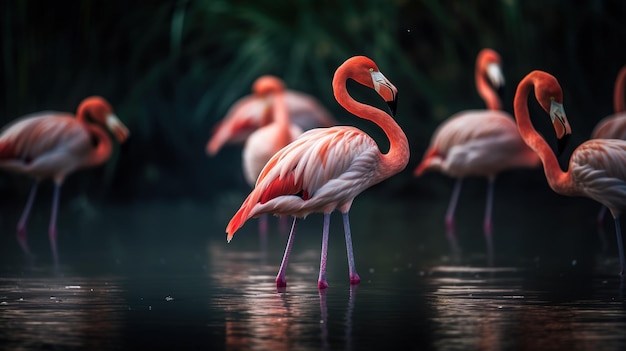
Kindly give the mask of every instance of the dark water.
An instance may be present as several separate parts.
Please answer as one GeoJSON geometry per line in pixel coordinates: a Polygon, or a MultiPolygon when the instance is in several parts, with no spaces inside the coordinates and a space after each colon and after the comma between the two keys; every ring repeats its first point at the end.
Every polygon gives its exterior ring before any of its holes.
{"type": "MultiPolygon", "coordinates": [[[[319,292],[316,285],[319,263],[321,216],[312,216],[300,223],[287,275],[288,287],[277,292],[274,281],[287,237],[272,219],[265,251],[252,221],[227,245],[222,230],[230,211],[192,205],[114,206],[105,210],[67,203],[60,219],[60,247],[61,265],[57,273],[52,269],[46,235],[48,213],[42,204],[30,227],[30,238],[38,257],[33,264],[26,263],[11,233],[19,208],[2,216],[2,252],[0,290],[0,348],[9,350],[62,349],[113,350],[117,349],[238,350],[336,350],[389,349],[403,345],[401,349],[440,350],[626,350],[626,302],[619,277],[616,255],[612,251],[602,254],[591,248],[589,255],[576,256],[576,246],[563,255],[535,255],[511,229],[511,245],[501,239],[496,246],[501,249],[494,267],[486,267],[479,227],[463,235],[468,253],[459,264],[446,259],[447,245],[440,230],[387,219],[387,223],[373,217],[389,215],[384,210],[370,211],[367,206],[354,208],[352,215],[356,265],[363,282],[357,286],[349,286],[342,227],[339,215],[332,217],[328,270],[329,289],[319,292]]],[[[433,227],[441,226],[441,207],[421,214],[431,219],[433,227]]],[[[423,216],[413,221],[425,222],[423,216]]]]}

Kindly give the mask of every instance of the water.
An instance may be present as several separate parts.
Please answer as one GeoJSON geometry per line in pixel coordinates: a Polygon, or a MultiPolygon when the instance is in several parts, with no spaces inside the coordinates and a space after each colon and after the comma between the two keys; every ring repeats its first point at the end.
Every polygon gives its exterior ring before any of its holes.
{"type": "MultiPolygon", "coordinates": [[[[38,257],[33,264],[26,263],[12,235],[3,235],[0,274],[0,343],[5,350],[79,350],[162,349],[193,350],[337,350],[387,349],[404,345],[402,349],[441,350],[621,350],[626,349],[626,305],[616,255],[611,250],[604,254],[593,248],[588,255],[569,255],[579,251],[575,243],[561,255],[534,255],[528,245],[514,246],[523,239],[511,237],[511,247],[500,237],[495,266],[486,268],[479,225],[462,236],[467,253],[459,264],[448,260],[445,239],[440,231],[415,224],[432,215],[432,227],[440,226],[443,203],[409,222],[379,222],[377,216],[386,216],[393,212],[356,206],[352,215],[356,265],[363,282],[357,286],[349,285],[340,215],[332,217],[327,291],[318,291],[316,283],[319,264],[321,216],[311,216],[299,225],[287,274],[287,289],[277,290],[274,281],[287,237],[271,220],[272,232],[263,246],[256,232],[256,222],[251,222],[227,245],[223,231],[225,215],[208,206],[176,205],[111,206],[88,215],[67,205],[60,221],[61,265],[56,273],[51,267],[46,235],[47,213],[43,205],[30,225],[30,240],[38,257]],[[364,224],[357,219],[371,217],[372,223],[364,224]]],[[[3,233],[10,232],[19,213],[17,209],[2,216],[3,233]]],[[[547,235],[522,231],[524,235],[535,237],[547,235]]]]}

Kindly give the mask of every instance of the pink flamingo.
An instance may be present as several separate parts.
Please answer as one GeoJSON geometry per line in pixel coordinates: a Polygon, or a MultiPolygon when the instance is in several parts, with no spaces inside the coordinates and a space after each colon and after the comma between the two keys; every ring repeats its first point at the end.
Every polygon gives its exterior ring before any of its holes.
{"type": "MultiPolygon", "coordinates": [[[[619,71],[615,82],[613,100],[614,110],[614,114],[608,116],[604,118],[597,124],[592,132],[591,137],[593,139],[619,139],[626,140],[626,102],[625,97],[626,91],[626,65],[619,71]]],[[[607,208],[602,205],[597,217],[597,223],[601,227],[607,208]]]]}
{"type": "Polygon", "coordinates": [[[487,246],[488,259],[491,265],[493,256],[492,229],[492,215],[494,182],[497,174],[508,169],[524,167],[535,167],[539,165],[539,159],[535,153],[525,145],[518,132],[513,117],[500,109],[500,100],[493,87],[499,88],[505,83],[500,68],[500,57],[493,49],[482,49],[476,58],[475,79],[477,90],[489,109],[463,111],[453,115],[437,128],[420,164],[413,173],[418,176],[429,170],[439,171],[457,179],[445,217],[446,233],[454,256],[458,258],[459,250],[454,231],[454,215],[463,180],[467,176],[483,176],[488,178],[487,197],[483,228],[487,246]]]}
{"type": "Polygon", "coordinates": [[[0,168],[10,171],[25,174],[36,179],[17,226],[17,236],[19,244],[27,255],[32,257],[27,242],[26,224],[40,181],[46,178],[52,178],[55,184],[49,231],[49,238],[55,266],[58,264],[56,220],[61,186],[66,176],[80,168],[100,165],[107,161],[111,154],[112,148],[111,139],[101,126],[106,126],[120,143],[125,141],[129,134],[128,130],[114,114],[111,105],[101,97],[94,96],[84,99],[78,107],[76,118],[70,113],[44,112],[28,115],[6,126],[0,135],[0,168]]]}
{"type": "Polygon", "coordinates": [[[532,71],[519,83],[514,100],[514,111],[520,133],[525,142],[538,154],[543,164],[545,175],[549,185],[556,193],[569,196],[583,196],[596,200],[609,209],[613,216],[616,230],[618,250],[620,261],[620,277],[624,274],[625,264],[619,218],[626,205],[626,141],[615,139],[591,139],[578,146],[571,155],[568,170],[564,172],[560,168],[557,158],[547,142],[535,129],[529,117],[528,104],[528,98],[531,88],[534,88],[536,99],[544,110],[550,116],[561,150],[571,133],[571,129],[562,104],[562,90],[556,78],[544,71],[532,71]]]}
{"type": "MultiPolygon", "coordinates": [[[[286,95],[286,90],[283,82],[279,79],[269,75],[258,78],[254,85],[254,89],[257,94],[271,98],[271,103],[272,121],[266,124],[252,132],[246,140],[243,151],[243,167],[245,179],[251,187],[254,187],[256,180],[262,169],[272,156],[281,149],[302,134],[302,130],[296,125],[290,123],[290,118],[288,109],[285,101],[286,95]]],[[[267,231],[267,215],[262,215],[259,219],[259,226],[261,235],[264,236],[267,231]]]]}
{"type": "MultiPolygon", "coordinates": [[[[347,59],[336,71],[332,83],[335,99],[347,110],[358,117],[372,121],[382,128],[391,143],[387,154],[382,154],[374,140],[361,130],[350,126],[339,126],[309,130],[277,153],[269,160],[257,179],[256,186],[227,225],[227,241],[231,240],[235,232],[250,218],[267,213],[303,217],[311,213],[320,212],[324,214],[324,218],[318,289],[327,288],[326,269],[330,213],[337,209],[342,212],[348,259],[350,284],[357,284],[361,281],[355,269],[348,213],[355,197],[367,188],[388,178],[404,169],[409,159],[408,141],[403,131],[389,114],[372,106],[355,101],[349,94],[346,87],[347,80],[351,79],[376,91],[389,104],[394,114],[397,90],[380,71],[372,60],[362,55],[347,59]]],[[[285,273],[297,220],[294,220],[284,255],[276,280],[277,287],[286,287],[285,273]]]]}
{"type": "MultiPolygon", "coordinates": [[[[240,99],[231,107],[222,121],[215,127],[211,137],[206,146],[206,152],[212,156],[216,155],[225,143],[243,143],[252,132],[269,121],[272,113],[270,110],[272,97],[267,95],[268,91],[264,86],[263,80],[269,76],[265,76],[257,79],[253,84],[252,89],[253,93],[240,99]]],[[[284,98],[292,123],[304,130],[319,127],[328,127],[336,124],[328,111],[312,96],[292,90],[285,90],[284,98]]],[[[277,77],[272,77],[283,85],[285,84],[277,77]]]]}

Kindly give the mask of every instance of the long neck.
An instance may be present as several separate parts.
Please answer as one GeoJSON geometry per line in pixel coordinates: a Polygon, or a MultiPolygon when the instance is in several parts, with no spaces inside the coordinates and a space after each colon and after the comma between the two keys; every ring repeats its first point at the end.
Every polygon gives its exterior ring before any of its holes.
{"type": "Polygon", "coordinates": [[[614,113],[626,112],[626,66],[624,66],[619,72],[615,83],[613,100],[614,104],[614,113]]]}
{"type": "Polygon", "coordinates": [[[486,105],[488,110],[501,110],[501,102],[499,97],[496,92],[491,85],[487,80],[484,70],[485,65],[477,63],[475,71],[475,82],[477,90],[479,94],[484,101],[486,105]]]}
{"type": "Polygon", "coordinates": [[[274,122],[278,127],[279,132],[275,140],[276,145],[279,149],[285,146],[291,142],[290,118],[287,106],[285,99],[285,92],[281,91],[274,96],[272,109],[274,122]]]}
{"type": "Polygon", "coordinates": [[[574,194],[574,189],[569,172],[563,172],[560,167],[557,158],[547,142],[536,130],[532,124],[529,116],[528,103],[528,98],[531,86],[536,85],[532,77],[526,76],[519,85],[514,100],[514,112],[518,127],[521,136],[528,146],[536,152],[542,161],[546,178],[551,188],[556,192],[562,194],[574,194]]]}
{"type": "Polygon", "coordinates": [[[382,129],[389,140],[390,144],[389,151],[385,154],[381,154],[381,164],[379,169],[381,172],[381,178],[385,178],[399,172],[405,168],[408,162],[410,154],[408,140],[402,129],[400,127],[390,115],[379,109],[369,105],[361,103],[353,99],[347,91],[346,83],[349,76],[345,70],[340,70],[335,75],[333,82],[333,89],[336,100],[349,112],[361,118],[372,121],[382,129]]]}

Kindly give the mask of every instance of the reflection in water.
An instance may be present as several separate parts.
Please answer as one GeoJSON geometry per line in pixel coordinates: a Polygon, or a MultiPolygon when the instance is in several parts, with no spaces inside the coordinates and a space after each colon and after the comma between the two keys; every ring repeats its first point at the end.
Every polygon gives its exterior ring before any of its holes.
{"type": "Polygon", "coordinates": [[[478,269],[468,268],[466,272],[448,267],[441,269],[436,268],[434,277],[428,281],[434,288],[432,295],[432,303],[436,313],[432,318],[436,325],[435,345],[437,349],[465,349],[498,350],[516,348],[533,350],[568,349],[604,349],[608,346],[615,346],[617,350],[624,344],[623,331],[626,326],[626,314],[622,301],[588,301],[580,300],[557,302],[544,300],[545,292],[535,291],[524,288],[525,281],[521,276],[497,275],[508,270],[500,270],[478,269]]]}
{"type": "MultiPolygon", "coordinates": [[[[250,349],[255,350],[289,350],[307,348],[321,349],[330,350],[327,290],[318,290],[307,281],[290,280],[288,289],[276,289],[274,277],[277,267],[265,264],[264,253],[236,252],[219,249],[217,245],[210,245],[209,254],[212,275],[222,292],[215,294],[211,309],[220,309],[224,311],[225,318],[226,350],[250,349]]],[[[357,287],[351,287],[345,319],[345,343],[341,349],[351,349],[352,325],[352,314],[357,287]]],[[[309,263],[303,264],[296,259],[289,269],[309,271],[309,263]]],[[[304,253],[305,259],[312,255],[304,253]]],[[[302,274],[304,278],[309,274],[302,274]]]]}
{"type": "Polygon", "coordinates": [[[69,278],[65,277],[28,277],[26,278],[4,278],[0,280],[0,339],[5,349],[69,349],[104,349],[121,348],[120,341],[124,323],[123,314],[125,303],[121,296],[119,283],[114,279],[69,278]]]}

